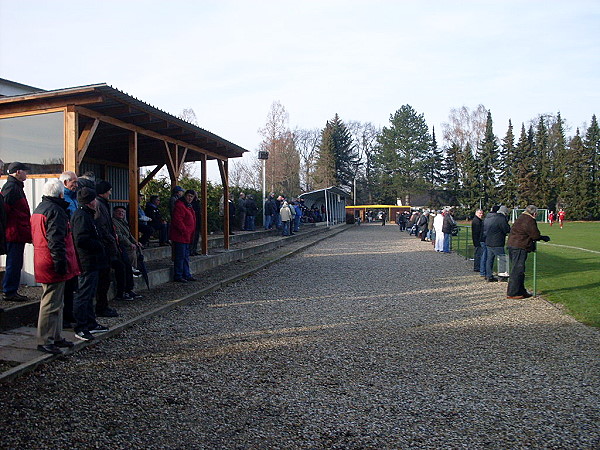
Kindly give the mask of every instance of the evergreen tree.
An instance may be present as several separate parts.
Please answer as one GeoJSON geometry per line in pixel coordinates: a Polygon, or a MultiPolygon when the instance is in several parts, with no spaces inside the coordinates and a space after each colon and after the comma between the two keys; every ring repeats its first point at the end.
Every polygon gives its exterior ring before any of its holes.
{"type": "Polygon", "coordinates": [[[464,170],[463,183],[461,193],[459,200],[464,208],[469,211],[474,209],[479,206],[479,202],[481,201],[484,208],[488,208],[492,206],[486,203],[486,199],[482,195],[484,191],[482,190],[483,177],[480,171],[481,166],[476,161],[468,141],[465,148],[463,159],[464,163],[464,170]]]}
{"type": "Polygon", "coordinates": [[[501,160],[500,164],[501,170],[499,180],[502,187],[501,192],[501,203],[513,208],[517,203],[517,191],[518,187],[516,174],[518,165],[518,161],[515,143],[515,137],[513,131],[513,125],[509,118],[509,125],[505,136],[502,141],[501,149],[501,160]]]}
{"type": "Polygon", "coordinates": [[[564,131],[564,122],[559,111],[556,118],[556,121],[551,125],[548,140],[548,155],[551,166],[548,186],[549,194],[548,208],[556,211],[560,193],[562,192],[567,170],[566,160],[567,156],[566,139],[564,131]]]}
{"type": "Polygon", "coordinates": [[[390,117],[390,127],[383,127],[378,140],[380,145],[376,157],[377,171],[380,184],[380,200],[395,203],[397,198],[407,194],[425,192],[427,188],[425,162],[430,151],[431,139],[425,119],[423,114],[419,114],[409,105],[404,105],[390,117]]]}
{"type": "Polygon", "coordinates": [[[337,184],[336,174],[334,140],[332,134],[333,131],[331,127],[326,126],[323,130],[318,152],[318,157],[315,170],[313,175],[314,181],[314,187],[320,189],[326,188],[337,184]]]}
{"type": "Polygon", "coordinates": [[[537,189],[536,193],[534,197],[533,203],[540,208],[549,208],[552,203],[552,194],[550,186],[550,181],[552,173],[551,168],[551,164],[548,146],[548,131],[543,116],[540,116],[535,134],[533,150],[535,163],[534,166],[537,189]]]}
{"type": "Polygon", "coordinates": [[[318,176],[325,180],[330,180],[331,171],[333,168],[334,178],[334,184],[345,187],[352,187],[356,171],[356,166],[359,161],[359,155],[356,146],[349,131],[336,113],[333,120],[327,122],[322,134],[322,139],[317,166],[318,176]],[[321,156],[324,158],[321,162],[321,156]]]}
{"type": "Polygon", "coordinates": [[[568,166],[568,170],[565,173],[565,178],[560,195],[562,200],[562,207],[567,208],[569,212],[569,216],[574,219],[591,219],[594,203],[590,192],[592,185],[589,175],[589,167],[583,141],[581,140],[579,129],[577,129],[576,136],[572,138],[565,156],[565,162],[568,166]]]}
{"type": "Polygon", "coordinates": [[[444,180],[444,189],[453,197],[457,197],[460,189],[460,178],[459,165],[458,161],[462,158],[459,155],[461,152],[459,145],[455,143],[446,149],[446,153],[443,164],[444,180]]]}
{"type": "Polygon", "coordinates": [[[484,137],[480,143],[478,153],[479,171],[481,175],[480,183],[481,189],[481,196],[485,206],[489,206],[497,201],[497,182],[498,160],[498,146],[496,137],[493,132],[493,123],[491,113],[492,112],[488,111],[484,137]]]}
{"type": "Polygon", "coordinates": [[[435,135],[435,128],[433,128],[431,142],[428,155],[424,163],[424,165],[426,180],[431,190],[435,189],[441,186],[443,180],[442,171],[444,159],[442,149],[439,149],[435,135]]]}
{"type": "Polygon", "coordinates": [[[527,133],[524,124],[522,125],[520,137],[516,147],[516,153],[515,157],[516,163],[516,170],[515,174],[517,189],[516,206],[523,208],[530,204],[534,204],[537,193],[536,175],[533,169],[535,162],[533,156],[533,129],[531,125],[527,133]]]}
{"type": "Polygon", "coordinates": [[[587,130],[583,144],[583,148],[585,153],[588,170],[588,178],[590,181],[591,188],[589,193],[593,205],[591,213],[594,218],[600,218],[600,178],[598,172],[600,168],[600,128],[595,114],[594,116],[593,114],[591,124],[587,130]]]}

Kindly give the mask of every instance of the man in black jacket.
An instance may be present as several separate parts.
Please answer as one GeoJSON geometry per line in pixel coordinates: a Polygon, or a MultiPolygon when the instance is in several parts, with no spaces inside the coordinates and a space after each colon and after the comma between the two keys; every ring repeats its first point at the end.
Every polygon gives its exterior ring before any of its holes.
{"type": "MultiPolygon", "coordinates": [[[[504,249],[506,237],[510,231],[510,227],[508,223],[508,209],[504,206],[497,207],[497,212],[491,212],[486,217],[483,225],[485,238],[485,242],[487,254],[486,269],[486,281],[491,282],[496,282],[499,280],[493,276],[493,267],[496,256],[498,256],[498,275],[501,281],[508,281],[506,254],[504,249]]],[[[496,207],[491,210],[494,211],[496,207]]]]}
{"type": "Polygon", "coordinates": [[[103,180],[96,184],[97,203],[95,217],[95,222],[101,242],[105,249],[108,265],[99,271],[99,278],[96,299],[96,315],[102,317],[118,317],[117,311],[108,305],[108,293],[110,286],[110,277],[111,267],[115,269],[117,299],[124,299],[124,294],[126,290],[126,268],[121,258],[117,238],[108,200],[112,192],[112,187],[110,183],[103,180]]]}
{"type": "Polygon", "coordinates": [[[485,276],[485,242],[483,238],[483,219],[484,213],[482,209],[477,209],[472,220],[472,241],[475,249],[474,260],[474,271],[479,273],[483,276],[485,276]]]}
{"type": "Polygon", "coordinates": [[[78,191],[77,199],[79,205],[71,220],[74,242],[81,270],[78,282],[78,288],[73,301],[73,312],[76,322],[74,329],[76,338],[83,340],[94,340],[93,333],[107,331],[107,328],[97,323],[94,311],[94,299],[96,295],[99,276],[99,271],[108,267],[108,263],[105,252],[95,225],[94,219],[97,203],[95,191],[85,187],[78,191]]]}

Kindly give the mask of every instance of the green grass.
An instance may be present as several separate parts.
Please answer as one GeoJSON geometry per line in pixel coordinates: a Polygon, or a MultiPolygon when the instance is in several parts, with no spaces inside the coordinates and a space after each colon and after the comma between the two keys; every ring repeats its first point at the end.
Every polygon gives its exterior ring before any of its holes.
{"type": "MultiPolygon", "coordinates": [[[[551,227],[547,224],[539,224],[540,231],[552,238],[549,244],[539,243],[537,254],[537,292],[548,300],[564,305],[570,313],[578,320],[589,325],[600,327],[600,253],[594,253],[581,250],[553,246],[557,244],[600,252],[600,223],[567,222],[562,230],[556,224],[551,227]]],[[[528,263],[526,283],[528,288],[533,289],[533,254],[528,259],[528,263]]]]}
{"type": "MultiPolygon", "coordinates": [[[[579,249],[584,249],[600,252],[600,222],[567,222],[561,230],[556,223],[551,227],[547,224],[542,223],[538,224],[542,234],[549,235],[551,239],[550,243],[539,242],[536,256],[537,278],[536,288],[537,294],[552,302],[562,304],[571,315],[583,323],[600,328],[600,253],[594,253],[579,249]],[[560,245],[579,248],[556,247],[560,245]]],[[[526,287],[533,292],[533,277],[534,255],[530,253],[527,262],[526,287]]],[[[466,231],[463,227],[460,232],[463,236],[460,250],[461,254],[465,255],[465,245],[466,231]]],[[[466,251],[472,258],[472,243],[466,251]]]]}

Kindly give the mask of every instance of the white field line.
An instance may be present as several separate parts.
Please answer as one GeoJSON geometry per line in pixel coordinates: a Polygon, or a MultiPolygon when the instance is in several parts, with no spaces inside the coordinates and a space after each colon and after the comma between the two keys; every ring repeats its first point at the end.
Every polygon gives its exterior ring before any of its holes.
{"type": "Polygon", "coordinates": [[[560,247],[564,248],[573,249],[584,251],[596,254],[600,254],[600,251],[596,251],[588,249],[577,247],[564,245],[556,244],[544,243],[544,245],[552,246],[556,247],[560,247]]]}

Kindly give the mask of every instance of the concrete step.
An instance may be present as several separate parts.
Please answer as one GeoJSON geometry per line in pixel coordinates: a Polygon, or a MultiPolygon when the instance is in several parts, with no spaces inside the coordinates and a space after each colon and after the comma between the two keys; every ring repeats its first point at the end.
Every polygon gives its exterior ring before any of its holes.
{"type": "MultiPolygon", "coordinates": [[[[272,250],[304,238],[325,232],[329,229],[325,226],[309,227],[302,228],[302,231],[291,236],[285,237],[280,236],[280,231],[257,231],[246,237],[240,233],[240,239],[235,239],[229,250],[217,247],[210,249],[208,255],[194,256],[190,258],[190,272],[196,275],[215,267],[235,261],[242,260],[247,257],[272,250]]],[[[35,324],[39,311],[39,297],[34,300],[6,308],[0,314],[0,331],[12,329],[17,327],[35,324]]],[[[148,261],[148,276],[150,288],[173,280],[173,264],[171,260],[171,247],[157,247],[149,249],[157,251],[153,257],[160,258],[148,261]]],[[[143,277],[135,277],[134,282],[134,290],[141,291],[147,288],[143,277]]],[[[111,287],[109,298],[115,297],[111,287]]],[[[232,237],[237,238],[237,234],[232,237]]]]}
{"type": "MultiPolygon", "coordinates": [[[[229,237],[230,246],[254,240],[263,239],[268,236],[277,236],[281,234],[281,230],[267,230],[259,229],[255,231],[247,231],[237,232],[229,237]]],[[[158,241],[151,241],[149,246],[144,249],[144,257],[147,262],[171,257],[171,247],[169,246],[158,247],[158,241]]],[[[208,240],[208,250],[215,249],[224,248],[224,237],[221,233],[217,235],[209,235],[208,240]]],[[[316,228],[314,224],[303,224],[303,228],[304,230],[316,228]]]]}

